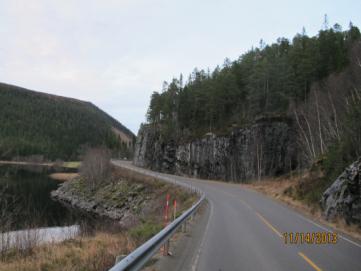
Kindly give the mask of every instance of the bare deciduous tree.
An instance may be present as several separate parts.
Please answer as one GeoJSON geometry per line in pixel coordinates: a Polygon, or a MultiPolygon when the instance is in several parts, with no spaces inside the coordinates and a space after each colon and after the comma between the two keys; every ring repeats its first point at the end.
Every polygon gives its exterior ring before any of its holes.
{"type": "MultiPolygon", "coordinates": [[[[299,136],[298,141],[302,150],[307,164],[311,164],[317,159],[327,152],[329,147],[333,144],[341,142],[347,129],[346,119],[350,112],[361,99],[360,91],[361,79],[357,62],[352,62],[350,71],[343,73],[330,75],[325,81],[314,84],[308,97],[308,100],[303,104],[298,106],[294,111],[295,120],[299,130],[299,136]]],[[[353,52],[353,59],[356,59],[361,53],[361,50],[353,52]]]]}
{"type": "Polygon", "coordinates": [[[262,166],[263,155],[263,151],[262,144],[258,144],[258,141],[256,144],[256,151],[257,167],[257,177],[258,181],[260,181],[262,176],[262,172],[263,164],[262,166]]]}
{"type": "Polygon", "coordinates": [[[111,155],[109,150],[105,148],[94,148],[90,149],[85,153],[82,164],[80,168],[80,174],[90,185],[91,189],[95,189],[101,183],[108,180],[110,176],[111,172],[111,168],[110,161],[111,155]]]}

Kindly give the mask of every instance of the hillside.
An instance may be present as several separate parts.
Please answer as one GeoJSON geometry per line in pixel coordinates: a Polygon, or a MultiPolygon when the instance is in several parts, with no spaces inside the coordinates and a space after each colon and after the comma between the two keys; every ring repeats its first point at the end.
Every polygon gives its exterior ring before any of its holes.
{"type": "Polygon", "coordinates": [[[320,30],[316,36],[310,37],[305,32],[298,34],[291,40],[280,38],[275,43],[267,45],[262,40],[258,48],[253,48],[234,61],[226,60],[222,68],[218,66],[214,71],[194,69],[185,83],[182,74],[179,79],[174,78],[169,84],[164,84],[162,91],[152,94],[147,116],[148,124],[141,127],[135,149],[135,164],[158,170],[238,182],[243,182],[268,176],[277,176],[295,170],[305,169],[318,162],[323,168],[328,181],[341,173],[344,167],[361,155],[360,125],[361,83],[360,63],[361,55],[360,30],[351,24],[348,30],[343,31],[340,25],[336,24],[331,28],[320,30]]]}
{"type": "Polygon", "coordinates": [[[348,31],[342,31],[340,25],[336,24],[333,28],[319,31],[318,36],[310,37],[305,33],[297,34],[292,41],[285,38],[279,38],[275,43],[268,45],[261,40],[259,48],[253,48],[234,61],[226,59],[222,67],[218,66],[212,71],[195,68],[185,83],[182,74],[179,79],[173,78],[170,83],[164,84],[162,91],[153,93],[151,99],[148,112],[148,122],[161,124],[163,133],[168,137],[183,138],[197,138],[208,132],[219,134],[230,132],[228,127],[232,125],[243,126],[251,123],[256,119],[265,115],[285,115],[296,105],[301,104],[308,100],[312,84],[326,78],[332,73],[337,73],[345,69],[349,64],[350,52],[356,41],[360,39],[360,30],[351,24],[348,31]]]}
{"type": "Polygon", "coordinates": [[[73,159],[77,159],[79,155],[85,147],[90,147],[104,145],[116,152],[120,153],[127,154],[131,148],[131,143],[134,138],[133,133],[116,120],[91,103],[78,100],[29,90],[0,82],[0,159],[12,159],[16,157],[24,157],[32,155],[42,155],[47,159],[62,159],[66,160],[73,159]]]}
{"type": "Polygon", "coordinates": [[[157,171],[206,179],[216,179],[228,182],[248,183],[249,187],[257,189],[304,211],[310,215],[322,214],[343,228],[342,222],[361,224],[360,211],[361,139],[361,37],[359,29],[351,24],[349,30],[343,32],[337,23],[333,28],[321,30],[315,37],[309,37],[304,33],[296,35],[292,41],[282,38],[272,45],[261,43],[259,48],[253,48],[233,62],[226,60],[222,68],[217,67],[213,72],[195,69],[184,85],[182,76],[164,85],[162,91],[153,93],[148,111],[148,123],[141,126],[136,141],[133,161],[135,165],[157,171]]]}

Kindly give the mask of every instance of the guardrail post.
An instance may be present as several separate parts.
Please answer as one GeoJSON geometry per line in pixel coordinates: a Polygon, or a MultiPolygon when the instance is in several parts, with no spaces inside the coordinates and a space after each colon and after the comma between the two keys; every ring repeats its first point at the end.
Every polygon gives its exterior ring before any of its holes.
{"type": "Polygon", "coordinates": [[[187,229],[187,221],[186,219],[182,225],[182,232],[185,233],[186,233],[187,229]]]}
{"type": "MultiPolygon", "coordinates": [[[[187,232],[187,225],[193,213],[195,213],[205,199],[205,194],[196,188],[192,188],[188,185],[184,184],[184,187],[188,187],[189,191],[194,191],[202,197],[199,200],[168,225],[158,233],[150,239],[136,249],[123,259],[122,255],[118,257],[117,261],[121,260],[113,266],[109,271],[132,270],[139,270],[139,268],[143,267],[155,253],[159,252],[159,250],[163,245],[163,255],[172,255],[170,251],[170,238],[175,232],[181,228],[183,232],[187,232]]],[[[165,213],[167,220],[169,218],[167,209],[165,213]]],[[[172,179],[168,178],[165,180],[169,181],[172,179]]],[[[164,180],[166,178],[161,178],[164,180]]]]}
{"type": "Polygon", "coordinates": [[[163,250],[163,256],[168,256],[169,254],[170,241],[169,239],[164,243],[163,250]]]}

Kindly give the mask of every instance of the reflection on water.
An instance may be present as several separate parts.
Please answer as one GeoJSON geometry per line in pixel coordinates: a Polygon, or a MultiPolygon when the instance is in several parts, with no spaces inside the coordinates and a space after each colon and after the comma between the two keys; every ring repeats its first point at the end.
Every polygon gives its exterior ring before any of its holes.
{"type": "Polygon", "coordinates": [[[8,166],[0,165],[0,250],[6,250],[12,247],[25,248],[40,244],[46,242],[57,242],[72,238],[80,234],[91,234],[94,230],[99,229],[111,231],[116,230],[118,226],[115,221],[103,218],[101,219],[94,215],[71,208],[67,208],[58,202],[51,200],[50,192],[58,188],[60,182],[52,179],[47,176],[55,171],[54,169],[43,167],[32,168],[21,166],[8,166]]]}
{"type": "Polygon", "coordinates": [[[55,243],[59,242],[76,237],[80,234],[80,228],[77,224],[72,226],[41,228],[25,230],[13,231],[2,233],[0,233],[0,251],[15,247],[21,249],[25,249],[33,247],[33,246],[51,242],[55,243]]]}
{"type": "Polygon", "coordinates": [[[87,224],[90,217],[84,213],[71,209],[65,207],[59,203],[52,200],[50,196],[51,191],[57,189],[59,182],[51,179],[48,176],[50,169],[44,168],[39,172],[39,168],[35,172],[28,169],[15,166],[0,166],[0,210],[1,228],[5,225],[7,230],[18,230],[32,228],[60,226],[65,226],[77,224],[87,224]]]}

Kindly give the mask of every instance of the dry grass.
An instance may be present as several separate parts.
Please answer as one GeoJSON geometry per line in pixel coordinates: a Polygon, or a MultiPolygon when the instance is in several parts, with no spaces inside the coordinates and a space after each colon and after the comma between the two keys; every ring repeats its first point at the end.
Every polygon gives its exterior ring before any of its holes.
{"type": "Polygon", "coordinates": [[[26,256],[9,251],[7,258],[0,263],[0,271],[58,271],[62,270],[73,271],[79,271],[83,270],[96,271],[107,270],[114,265],[116,256],[129,253],[135,246],[134,242],[130,239],[126,233],[113,234],[105,233],[98,233],[91,237],[81,237],[58,244],[52,244],[36,247],[30,255],[26,256]]]}
{"type": "Polygon", "coordinates": [[[326,220],[322,214],[322,211],[319,205],[310,203],[296,196],[298,190],[302,189],[306,186],[307,187],[309,182],[315,181],[314,176],[311,176],[309,172],[305,172],[298,176],[285,176],[274,178],[266,178],[260,181],[256,181],[249,184],[244,184],[243,187],[259,191],[260,192],[284,203],[295,209],[313,220],[334,229],[335,231],[347,234],[361,241],[361,229],[356,225],[347,225],[344,219],[340,218],[336,218],[335,220],[331,221],[326,220]]]}
{"type": "Polygon", "coordinates": [[[114,171],[115,179],[119,178],[145,184],[146,191],[152,194],[157,200],[152,202],[155,204],[148,211],[147,219],[136,225],[128,232],[113,233],[97,232],[94,236],[78,237],[61,243],[41,245],[33,248],[30,253],[25,254],[18,250],[9,250],[0,262],[0,271],[58,271],[62,270],[71,271],[98,271],[107,270],[113,266],[117,255],[127,254],[136,248],[140,243],[160,229],[156,228],[159,222],[163,223],[162,218],[165,196],[168,192],[172,199],[177,199],[179,209],[178,214],[183,210],[188,208],[194,203],[197,198],[196,194],[192,194],[177,186],[172,185],[148,176],[124,169],[118,169],[114,171]]]}
{"type": "Polygon", "coordinates": [[[54,174],[50,174],[49,177],[55,180],[62,181],[69,181],[79,176],[79,174],[77,173],[52,173],[54,174]]]}
{"type": "Polygon", "coordinates": [[[183,211],[189,208],[196,202],[197,198],[197,194],[190,192],[179,186],[170,184],[156,178],[127,169],[123,168],[117,168],[115,172],[116,176],[125,179],[129,181],[140,182],[148,186],[151,186],[153,190],[152,192],[156,194],[161,200],[161,203],[165,198],[166,194],[170,194],[171,199],[177,199],[177,204],[179,212],[183,211]]]}
{"type": "Polygon", "coordinates": [[[62,166],[66,168],[77,169],[81,166],[81,162],[77,161],[70,161],[68,162],[64,162],[63,161],[62,166]]]}

